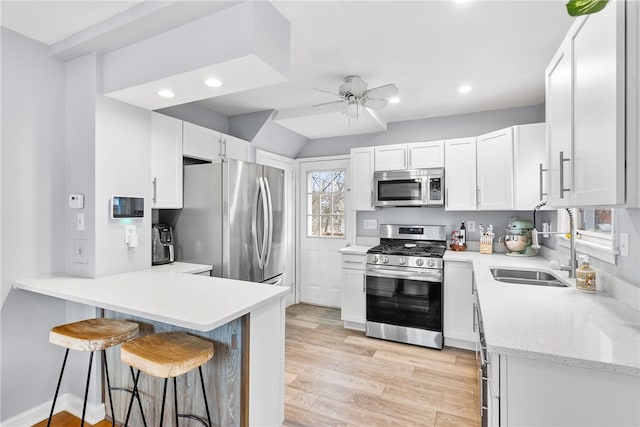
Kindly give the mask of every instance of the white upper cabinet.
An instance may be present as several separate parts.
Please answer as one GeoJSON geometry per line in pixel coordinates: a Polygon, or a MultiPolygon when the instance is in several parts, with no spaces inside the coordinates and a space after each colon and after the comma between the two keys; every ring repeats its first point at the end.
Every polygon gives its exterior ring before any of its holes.
{"type": "Polygon", "coordinates": [[[173,209],[182,208],[183,201],[182,148],[182,121],[159,113],[151,112],[151,177],[153,188],[152,208],[162,208],[173,209]]]}
{"type": "Polygon", "coordinates": [[[353,211],[374,210],[373,201],[373,189],[374,151],[374,147],[359,148],[351,149],[350,158],[350,165],[351,169],[350,178],[351,181],[350,186],[351,206],[353,211]]]}
{"type": "Polygon", "coordinates": [[[546,114],[548,126],[547,135],[548,203],[553,206],[581,206],[620,205],[625,204],[625,1],[611,1],[601,12],[576,20],[546,71],[546,114]]]}
{"type": "Polygon", "coordinates": [[[513,126],[514,167],[513,174],[514,183],[513,208],[516,210],[531,210],[543,200],[542,195],[544,189],[540,174],[539,165],[544,162],[545,156],[545,123],[532,124],[513,126]]]}
{"type": "Polygon", "coordinates": [[[513,128],[508,128],[489,133],[478,137],[476,150],[477,160],[477,209],[482,210],[506,210],[513,209],[513,128]]]}
{"type": "Polygon", "coordinates": [[[393,145],[375,146],[375,171],[397,170],[406,169],[408,165],[407,144],[397,144],[393,145]]]}
{"type": "Polygon", "coordinates": [[[375,171],[411,169],[442,167],[444,166],[444,141],[429,141],[427,142],[419,142],[379,146],[375,147],[375,171]]]}
{"type": "Polygon", "coordinates": [[[232,159],[244,161],[249,161],[250,143],[247,141],[230,135],[222,134],[221,135],[222,142],[223,146],[222,151],[225,159],[232,159]]]}
{"type": "Polygon", "coordinates": [[[531,210],[539,203],[541,192],[539,174],[539,165],[543,162],[545,155],[544,123],[531,124],[515,126],[480,136],[477,140],[476,152],[477,158],[477,209],[482,210],[531,210]]]}
{"type": "Polygon", "coordinates": [[[476,137],[448,140],[444,143],[446,152],[445,163],[445,186],[446,190],[445,197],[445,209],[454,211],[459,210],[467,211],[476,209],[476,137]]]}
{"type": "Polygon", "coordinates": [[[183,148],[183,156],[206,161],[219,162],[227,158],[246,161],[249,157],[250,142],[213,130],[184,121],[183,148]]]}
{"type": "Polygon", "coordinates": [[[409,169],[431,168],[444,167],[445,154],[444,141],[430,141],[428,142],[419,142],[407,144],[409,169]]]}

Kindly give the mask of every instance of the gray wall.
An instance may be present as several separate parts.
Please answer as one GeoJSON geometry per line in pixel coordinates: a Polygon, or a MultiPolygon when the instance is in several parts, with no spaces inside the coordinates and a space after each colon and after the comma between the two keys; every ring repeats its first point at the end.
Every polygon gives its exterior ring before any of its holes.
{"type": "MultiPolygon", "coordinates": [[[[188,103],[186,104],[178,105],[157,110],[157,112],[182,120],[201,126],[227,134],[230,133],[229,128],[229,121],[227,116],[217,112],[208,109],[201,106],[196,103],[188,103]]],[[[232,135],[240,137],[240,136],[232,134],[232,135]]]]}
{"type": "Polygon", "coordinates": [[[10,289],[16,279],[64,271],[64,261],[65,151],[65,68],[62,63],[48,57],[46,46],[3,28],[1,32],[2,87],[1,132],[2,165],[1,170],[2,228],[1,275],[2,300],[1,315],[0,420],[5,420],[52,398],[62,353],[48,342],[48,331],[53,325],[66,322],[66,306],[64,301],[10,289]]]}
{"type": "Polygon", "coordinates": [[[387,132],[328,138],[311,140],[298,154],[299,158],[344,154],[348,154],[351,148],[358,147],[431,140],[448,139],[481,135],[488,132],[515,125],[544,122],[544,105],[530,106],[468,114],[389,123],[387,132]]]}

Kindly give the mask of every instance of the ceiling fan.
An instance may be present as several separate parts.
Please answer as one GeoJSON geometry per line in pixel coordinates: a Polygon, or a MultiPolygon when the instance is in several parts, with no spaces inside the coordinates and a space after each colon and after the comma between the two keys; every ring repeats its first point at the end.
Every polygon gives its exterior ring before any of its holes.
{"type": "Polygon", "coordinates": [[[342,113],[353,119],[358,118],[360,108],[369,108],[375,110],[379,110],[385,107],[389,98],[396,96],[399,90],[395,84],[389,84],[377,87],[371,89],[367,89],[368,84],[358,76],[347,76],[344,83],[340,85],[337,93],[320,89],[315,89],[339,97],[341,100],[314,105],[314,107],[333,105],[342,109],[342,113]]]}

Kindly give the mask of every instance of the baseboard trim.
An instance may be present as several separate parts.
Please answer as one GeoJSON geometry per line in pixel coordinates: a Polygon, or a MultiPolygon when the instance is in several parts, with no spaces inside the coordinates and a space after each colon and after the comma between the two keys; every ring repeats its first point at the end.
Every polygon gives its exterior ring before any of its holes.
{"type": "Polygon", "coordinates": [[[472,341],[462,340],[461,339],[449,338],[445,337],[444,340],[444,345],[446,346],[464,349],[474,351],[476,351],[476,343],[472,341]]]}
{"type": "MultiPolygon", "coordinates": [[[[0,427],[23,427],[27,425],[31,426],[48,418],[53,400],[49,401],[23,412],[0,423],[0,427]]],[[[67,393],[59,396],[56,404],[55,413],[66,411],[81,419],[82,413],[83,399],[77,396],[67,393]]],[[[95,424],[105,419],[106,414],[104,403],[94,403],[88,402],[85,417],[85,421],[91,424],[95,424]]]]}

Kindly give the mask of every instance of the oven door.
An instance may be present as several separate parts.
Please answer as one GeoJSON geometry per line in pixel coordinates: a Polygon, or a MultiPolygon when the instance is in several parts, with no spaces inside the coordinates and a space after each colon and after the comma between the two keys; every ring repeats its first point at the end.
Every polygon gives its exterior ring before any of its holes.
{"type": "Polygon", "coordinates": [[[442,328],[442,270],[416,269],[397,267],[376,267],[367,267],[366,276],[366,311],[367,322],[371,322],[441,332],[442,328]]]}

